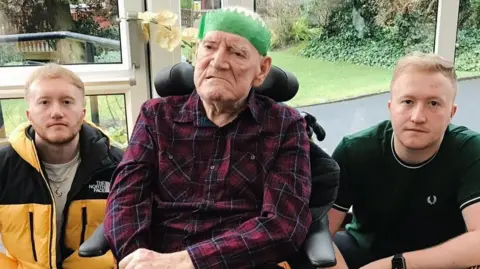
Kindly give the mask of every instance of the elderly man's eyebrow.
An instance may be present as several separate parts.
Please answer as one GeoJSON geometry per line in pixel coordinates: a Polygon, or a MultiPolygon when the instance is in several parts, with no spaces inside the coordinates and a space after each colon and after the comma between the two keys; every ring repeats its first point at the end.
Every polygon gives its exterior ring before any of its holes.
{"type": "Polygon", "coordinates": [[[229,44],[229,48],[232,50],[236,52],[240,52],[246,55],[248,54],[248,49],[244,46],[240,46],[235,44],[231,44],[230,46],[229,44]]]}
{"type": "Polygon", "coordinates": [[[205,43],[211,43],[215,44],[219,43],[219,41],[211,38],[207,38],[202,41],[205,43]]]}

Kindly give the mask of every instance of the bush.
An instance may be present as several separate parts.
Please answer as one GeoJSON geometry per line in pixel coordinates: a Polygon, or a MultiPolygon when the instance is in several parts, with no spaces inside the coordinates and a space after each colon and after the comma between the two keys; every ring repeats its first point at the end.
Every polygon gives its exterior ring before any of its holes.
{"type": "Polygon", "coordinates": [[[460,0],[459,15],[459,24],[458,24],[460,29],[469,28],[479,28],[480,26],[480,0],[462,0],[461,2],[460,0]]]}
{"type": "Polygon", "coordinates": [[[480,71],[480,29],[476,28],[467,28],[459,31],[457,41],[456,56],[455,61],[456,67],[458,71],[480,71]]]}
{"type": "Polygon", "coordinates": [[[23,64],[23,53],[19,52],[15,44],[11,44],[5,43],[7,44],[0,44],[0,66],[7,65],[16,65],[19,63],[20,65],[23,64]]]}
{"type": "Polygon", "coordinates": [[[325,27],[329,23],[328,19],[329,19],[331,14],[336,10],[341,7],[345,0],[310,0],[306,6],[306,13],[308,17],[309,24],[320,27],[325,27]]]}
{"type": "Polygon", "coordinates": [[[434,48],[434,24],[426,23],[421,12],[416,10],[401,14],[397,14],[393,20],[393,25],[380,27],[382,26],[376,24],[374,19],[376,15],[375,8],[362,6],[358,9],[353,2],[347,2],[344,6],[333,12],[329,20],[329,24],[323,29],[321,35],[309,42],[306,46],[300,53],[304,56],[330,61],[340,61],[363,65],[392,68],[400,57],[412,51],[432,52],[434,48]],[[363,20],[363,24],[355,24],[353,16],[360,16],[363,20]],[[365,29],[361,30],[359,26],[363,25],[365,29]]]}
{"type": "Polygon", "coordinates": [[[193,0],[181,0],[181,8],[184,9],[192,9],[193,5],[193,0]]]}
{"type": "Polygon", "coordinates": [[[271,45],[272,49],[284,47],[292,43],[294,39],[300,39],[305,38],[305,31],[307,27],[306,25],[306,21],[298,22],[301,15],[301,9],[300,5],[288,0],[272,0],[267,3],[265,21],[272,33],[272,40],[271,45]]]}

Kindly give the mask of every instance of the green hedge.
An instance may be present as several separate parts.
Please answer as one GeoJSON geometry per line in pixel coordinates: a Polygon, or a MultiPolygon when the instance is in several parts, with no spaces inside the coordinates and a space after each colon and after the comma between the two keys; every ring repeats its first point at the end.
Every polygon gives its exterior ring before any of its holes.
{"type": "MultiPolygon", "coordinates": [[[[300,52],[302,56],[330,61],[340,61],[362,65],[392,68],[399,58],[413,51],[434,52],[435,23],[419,11],[413,11],[409,13],[397,14],[392,24],[387,26],[378,26],[372,20],[373,13],[359,9],[359,13],[366,19],[362,29],[352,23],[352,5],[345,5],[331,14],[328,25],[325,26],[321,34],[312,39],[300,52]]],[[[469,26],[465,23],[464,28],[458,31],[456,54],[456,67],[458,71],[480,71],[480,28],[475,26],[469,26]]]]}

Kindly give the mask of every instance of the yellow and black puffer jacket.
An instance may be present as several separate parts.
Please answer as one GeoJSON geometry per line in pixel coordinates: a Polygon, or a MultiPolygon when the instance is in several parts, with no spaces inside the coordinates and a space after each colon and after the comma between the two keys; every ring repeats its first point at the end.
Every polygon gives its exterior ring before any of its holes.
{"type": "Polygon", "coordinates": [[[113,256],[110,251],[103,256],[94,258],[79,258],[78,249],[82,242],[87,239],[104,219],[105,207],[113,171],[121,160],[123,153],[119,148],[112,146],[109,137],[94,125],[86,122],[81,126],[80,137],[80,150],[81,162],[77,170],[71,189],[68,194],[64,212],[64,222],[60,240],[61,249],[57,249],[55,205],[51,188],[49,187],[47,175],[39,160],[34,141],[35,134],[33,128],[28,124],[20,126],[11,134],[8,145],[0,149],[0,234],[8,255],[0,254],[0,269],[87,269],[94,268],[103,269],[114,268],[115,264],[113,256]],[[58,250],[61,251],[62,262],[56,259],[58,250]]]}

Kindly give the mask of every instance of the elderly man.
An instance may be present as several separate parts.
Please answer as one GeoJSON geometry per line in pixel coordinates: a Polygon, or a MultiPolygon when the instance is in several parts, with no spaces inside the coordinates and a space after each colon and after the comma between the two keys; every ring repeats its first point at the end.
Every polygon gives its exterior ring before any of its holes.
{"type": "Polygon", "coordinates": [[[338,267],[345,267],[342,256],[349,268],[388,269],[420,268],[424,269],[457,268],[466,268],[480,264],[480,134],[461,126],[452,125],[451,120],[456,112],[455,97],[457,90],[456,74],[452,64],[436,55],[418,54],[407,56],[398,62],[391,84],[391,100],[388,104],[391,118],[356,134],[345,137],[332,155],[341,167],[340,189],[333,209],[329,211],[330,231],[335,234],[334,241],[340,251],[337,256],[339,261],[338,267]],[[345,232],[337,232],[351,205],[355,216],[345,232]]]}
{"type": "Polygon", "coordinates": [[[306,237],[311,221],[311,213],[308,206],[311,191],[310,150],[305,121],[297,111],[256,94],[251,89],[262,84],[270,69],[271,58],[266,56],[271,35],[257,14],[237,8],[210,12],[202,18],[199,34],[201,40],[197,50],[194,77],[196,91],[189,96],[160,98],[147,101],[142,107],[125,156],[118,168],[108,201],[105,223],[106,237],[120,263],[120,268],[253,268],[277,264],[296,252],[306,237]]]}

